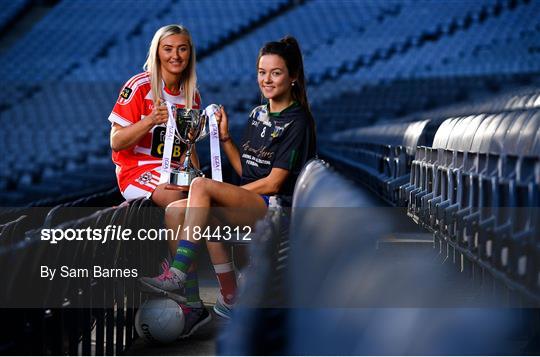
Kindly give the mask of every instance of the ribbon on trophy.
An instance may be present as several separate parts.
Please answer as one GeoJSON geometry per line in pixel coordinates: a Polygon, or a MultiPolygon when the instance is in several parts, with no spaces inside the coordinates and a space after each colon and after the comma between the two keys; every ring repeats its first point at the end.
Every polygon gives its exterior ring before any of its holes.
{"type": "Polygon", "coordinates": [[[173,104],[166,101],[163,103],[167,106],[168,114],[168,119],[166,127],[165,137],[161,171],[160,179],[159,184],[168,183],[169,181],[171,169],[172,151],[174,142],[176,127],[175,116],[176,106],[173,104]]]}
{"type": "Polygon", "coordinates": [[[215,104],[210,104],[205,108],[205,112],[209,120],[210,142],[211,165],[212,175],[212,179],[221,182],[223,181],[222,176],[222,171],[220,149],[218,124],[215,115],[216,112],[220,110],[219,106],[215,104]]]}

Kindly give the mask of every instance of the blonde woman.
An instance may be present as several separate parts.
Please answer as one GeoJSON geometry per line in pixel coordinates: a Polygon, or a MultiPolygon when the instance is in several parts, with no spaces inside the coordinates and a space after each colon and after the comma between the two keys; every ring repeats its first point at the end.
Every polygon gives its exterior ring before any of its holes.
{"type": "MultiPolygon", "coordinates": [[[[174,201],[186,197],[184,192],[165,189],[163,184],[159,184],[163,150],[163,135],[168,117],[167,107],[161,104],[165,101],[175,104],[179,108],[188,108],[199,109],[201,104],[200,96],[197,90],[196,65],[195,51],[190,33],[184,26],[172,24],[160,28],[153,37],[144,66],[144,72],[134,76],[126,82],[108,119],[112,124],[110,136],[110,142],[112,150],[112,159],[116,166],[117,181],[121,192],[126,200],[149,196],[156,205],[163,207],[174,201]]],[[[173,151],[173,160],[180,162],[181,156],[185,151],[185,147],[177,146],[173,151]]],[[[196,154],[192,156],[194,164],[198,166],[196,154]]]]}

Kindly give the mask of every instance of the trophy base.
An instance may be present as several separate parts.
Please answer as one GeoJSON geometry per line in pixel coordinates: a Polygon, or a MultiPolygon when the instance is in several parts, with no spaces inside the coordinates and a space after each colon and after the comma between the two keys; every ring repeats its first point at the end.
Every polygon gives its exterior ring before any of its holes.
{"type": "Polygon", "coordinates": [[[169,182],[171,185],[186,186],[190,186],[191,183],[195,178],[204,176],[202,172],[198,170],[194,169],[189,169],[184,171],[182,170],[175,170],[171,171],[170,176],[169,182]]]}

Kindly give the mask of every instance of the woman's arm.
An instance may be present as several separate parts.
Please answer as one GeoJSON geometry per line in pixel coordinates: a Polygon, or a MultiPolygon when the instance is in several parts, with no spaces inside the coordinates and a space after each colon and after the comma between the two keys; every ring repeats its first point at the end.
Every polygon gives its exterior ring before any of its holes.
{"type": "Polygon", "coordinates": [[[222,140],[222,147],[228,158],[231,165],[237,174],[240,176],[242,175],[242,169],[241,164],[240,155],[239,151],[237,147],[234,143],[231,137],[229,135],[229,139],[223,142],[222,140]]]}
{"type": "Polygon", "coordinates": [[[153,126],[150,120],[144,119],[134,124],[124,127],[116,123],[114,123],[111,129],[110,138],[110,144],[113,151],[119,151],[130,148],[138,142],[153,126]]]}
{"type": "Polygon", "coordinates": [[[273,168],[268,176],[265,177],[245,185],[241,186],[243,188],[258,194],[273,195],[279,192],[282,186],[289,175],[289,171],[285,169],[279,168],[273,168]]]}
{"type": "Polygon", "coordinates": [[[120,151],[131,147],[141,140],[144,135],[154,126],[167,122],[168,118],[168,112],[166,107],[158,105],[154,109],[150,115],[144,117],[139,121],[131,125],[124,127],[116,123],[113,124],[110,135],[110,144],[113,151],[120,151]]]}

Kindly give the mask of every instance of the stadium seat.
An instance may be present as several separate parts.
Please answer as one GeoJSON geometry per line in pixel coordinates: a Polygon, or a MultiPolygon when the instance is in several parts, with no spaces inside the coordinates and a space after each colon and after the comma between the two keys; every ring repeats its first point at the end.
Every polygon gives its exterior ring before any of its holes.
{"type": "Polygon", "coordinates": [[[396,204],[399,200],[399,188],[409,180],[409,171],[416,147],[432,141],[431,125],[429,120],[422,121],[388,124],[365,127],[338,132],[326,139],[322,138],[320,146],[321,155],[329,160],[337,167],[345,171],[352,170],[361,180],[387,201],[396,204]]]}
{"type": "Polygon", "coordinates": [[[537,110],[518,110],[491,114],[449,119],[442,123],[434,139],[432,147],[419,148],[413,164],[410,184],[401,187],[401,195],[408,195],[408,212],[415,220],[445,239],[463,248],[490,267],[521,283],[525,290],[536,291],[539,283],[535,280],[535,249],[526,240],[517,237],[528,236],[534,229],[529,220],[535,211],[534,207],[538,189],[534,169],[538,163],[538,155],[534,150],[540,116],[537,110]]]}

